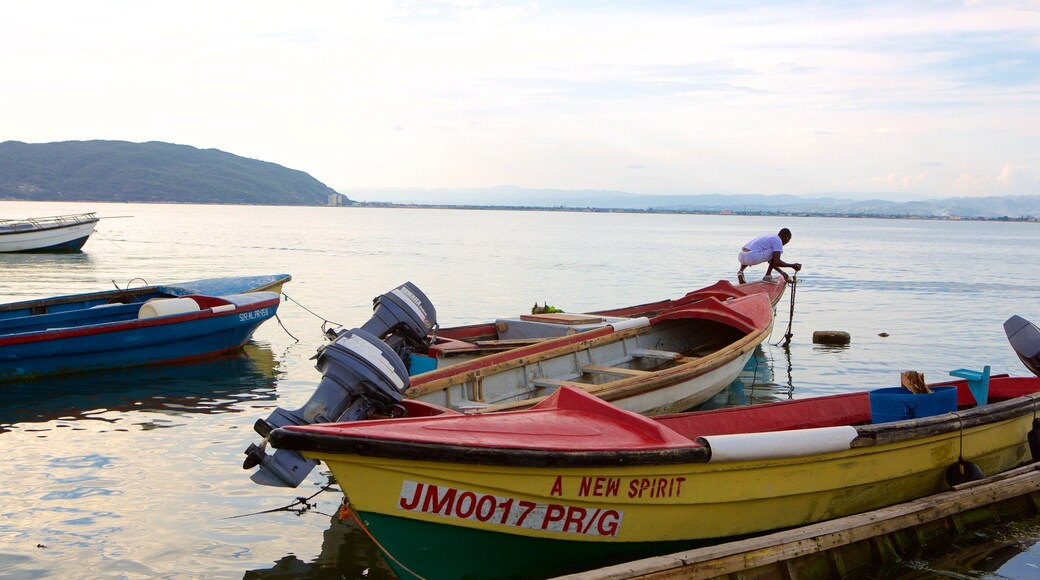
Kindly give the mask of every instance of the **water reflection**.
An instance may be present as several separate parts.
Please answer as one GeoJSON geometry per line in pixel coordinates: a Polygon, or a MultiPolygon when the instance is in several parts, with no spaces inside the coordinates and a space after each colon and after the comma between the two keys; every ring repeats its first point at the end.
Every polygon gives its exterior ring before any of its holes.
{"type": "Polygon", "coordinates": [[[40,423],[59,419],[64,421],[99,420],[102,414],[110,412],[147,411],[210,414],[236,412],[236,407],[246,400],[275,400],[279,364],[269,347],[250,342],[239,351],[191,363],[143,367],[11,382],[4,384],[4,396],[0,401],[0,433],[17,428],[22,424],[40,423]]]}
{"type": "Polygon", "coordinates": [[[75,252],[57,253],[0,253],[0,265],[7,274],[19,269],[28,270],[38,270],[42,268],[61,268],[89,266],[94,263],[94,259],[90,254],[79,251],[75,252]]]}
{"type": "Polygon", "coordinates": [[[338,516],[331,516],[330,527],[324,532],[320,554],[309,562],[302,561],[294,554],[289,554],[279,559],[270,568],[247,571],[243,576],[244,580],[273,580],[341,578],[367,578],[377,580],[392,579],[396,577],[381,556],[378,548],[358,526],[350,520],[341,521],[338,516]]]}
{"type": "Polygon", "coordinates": [[[0,272],[4,272],[0,279],[0,302],[18,301],[70,293],[64,290],[90,284],[95,280],[95,259],[88,254],[82,253],[50,254],[30,254],[0,253],[0,272]]]}
{"type": "Polygon", "coordinates": [[[1015,521],[1006,521],[1016,515],[1005,514],[1002,521],[950,537],[948,541],[935,541],[897,562],[893,562],[881,568],[878,574],[870,576],[889,578],[893,580],[915,580],[940,577],[957,578],[1030,578],[1040,576],[1040,548],[1036,545],[1040,538],[1040,516],[1036,515],[1015,521]]]}
{"type": "Polygon", "coordinates": [[[785,347],[781,348],[786,360],[787,370],[786,382],[780,383],[776,382],[774,369],[776,362],[770,353],[776,349],[759,345],[736,379],[724,390],[695,409],[705,410],[781,401],[794,398],[794,389],[791,376],[790,350],[785,347]]]}

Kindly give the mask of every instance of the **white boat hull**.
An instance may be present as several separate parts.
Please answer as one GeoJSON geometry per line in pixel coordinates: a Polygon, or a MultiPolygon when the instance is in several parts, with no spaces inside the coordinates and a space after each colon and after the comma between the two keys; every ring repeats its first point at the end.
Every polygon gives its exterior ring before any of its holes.
{"type": "Polygon", "coordinates": [[[758,345],[767,337],[773,323],[769,302],[762,297],[760,306],[769,321],[745,335],[725,324],[698,318],[669,321],[650,327],[628,329],[581,341],[577,340],[583,333],[551,340],[513,352],[505,361],[463,371],[467,365],[453,365],[431,373],[416,375],[406,397],[461,411],[492,412],[530,406],[564,385],[581,388],[628,411],[651,415],[679,412],[703,403],[723,390],[737,378],[758,345]],[[451,374],[452,367],[461,370],[451,374]]]}
{"type": "Polygon", "coordinates": [[[85,241],[93,233],[97,220],[73,224],[65,227],[42,229],[29,229],[24,231],[0,232],[0,252],[11,252],[34,251],[50,249],[79,249],[83,243],[75,244],[80,240],[85,241]]]}
{"type": "Polygon", "coordinates": [[[725,389],[736,380],[753,353],[753,347],[745,353],[719,368],[689,380],[667,387],[613,401],[614,405],[629,411],[647,415],[654,415],[676,413],[688,410],[707,401],[725,389]]]}

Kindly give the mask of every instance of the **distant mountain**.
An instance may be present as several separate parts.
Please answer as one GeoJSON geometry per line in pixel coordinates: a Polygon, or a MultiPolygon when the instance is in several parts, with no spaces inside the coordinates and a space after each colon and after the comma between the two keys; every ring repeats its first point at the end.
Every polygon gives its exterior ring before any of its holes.
{"type": "Polygon", "coordinates": [[[528,189],[511,186],[486,188],[454,189],[383,188],[346,190],[351,198],[360,202],[430,205],[454,205],[496,207],[535,207],[573,209],[614,209],[646,211],[761,213],[775,213],[821,215],[851,215],[911,217],[966,217],[996,219],[1040,217],[1040,195],[933,199],[922,201],[899,202],[876,199],[860,201],[827,197],[808,198],[791,195],[643,195],[616,191],[528,189]]]}
{"type": "Polygon", "coordinates": [[[327,205],[332,195],[345,205],[361,202],[446,206],[544,208],[715,213],[775,213],[817,215],[855,215],[897,217],[957,217],[997,219],[1040,218],[1040,195],[941,199],[901,202],[877,199],[856,201],[827,197],[802,197],[791,195],[645,195],[605,190],[530,189],[511,186],[463,189],[347,189],[349,199],[304,172],[216,150],[158,142],[137,143],[95,140],[32,144],[14,141],[0,142],[0,199],[42,201],[80,201],[271,205],[327,205]]]}
{"type": "Polygon", "coordinates": [[[210,204],[289,205],[326,205],[330,195],[338,193],[306,173],[271,163],[245,158],[214,149],[201,150],[190,146],[157,142],[137,143],[95,140],[31,144],[13,141],[0,143],[0,199],[46,201],[164,202],[210,204]]]}

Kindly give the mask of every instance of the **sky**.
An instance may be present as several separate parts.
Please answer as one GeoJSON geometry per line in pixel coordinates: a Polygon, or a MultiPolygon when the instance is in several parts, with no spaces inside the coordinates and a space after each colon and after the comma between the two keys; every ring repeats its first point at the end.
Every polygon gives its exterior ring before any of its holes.
{"type": "Polygon", "coordinates": [[[903,201],[947,197],[1040,194],[1040,0],[954,2],[923,0],[893,2],[606,0],[541,1],[221,0],[33,0],[0,6],[0,141],[47,142],[78,140],[160,141],[216,149],[301,170],[340,192],[393,187],[460,189],[508,185],[530,188],[621,191],[644,194],[785,194],[903,201]]]}

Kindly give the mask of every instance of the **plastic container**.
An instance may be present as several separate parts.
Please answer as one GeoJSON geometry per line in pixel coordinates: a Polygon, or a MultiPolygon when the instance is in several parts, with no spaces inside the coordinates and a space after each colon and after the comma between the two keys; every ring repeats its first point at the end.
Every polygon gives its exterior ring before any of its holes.
{"type": "Polygon", "coordinates": [[[436,359],[428,356],[412,353],[410,357],[409,375],[412,376],[434,370],[437,368],[437,363],[436,359]]]}
{"type": "Polygon", "coordinates": [[[199,305],[191,298],[183,297],[181,298],[159,299],[153,299],[146,302],[141,307],[138,314],[138,318],[142,319],[175,314],[180,314],[200,311],[199,305]]]}
{"type": "Polygon", "coordinates": [[[953,386],[932,387],[933,392],[926,394],[916,394],[903,387],[883,388],[870,391],[869,396],[872,422],[874,424],[939,415],[957,410],[957,388],[953,386]]]}

